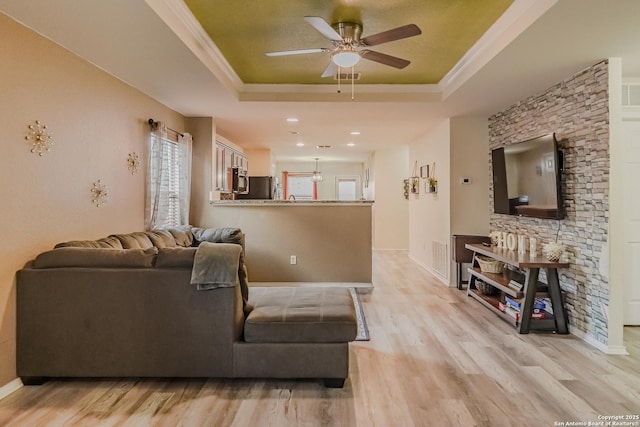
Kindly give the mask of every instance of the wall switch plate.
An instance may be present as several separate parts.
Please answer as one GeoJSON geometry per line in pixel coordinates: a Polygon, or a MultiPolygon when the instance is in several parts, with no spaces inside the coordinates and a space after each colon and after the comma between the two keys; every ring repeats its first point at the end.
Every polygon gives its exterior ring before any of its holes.
{"type": "Polygon", "coordinates": [[[290,264],[292,265],[296,265],[297,263],[297,256],[293,255],[291,255],[290,258],[290,264]]]}
{"type": "Polygon", "coordinates": [[[471,178],[466,177],[462,177],[461,179],[460,177],[460,184],[466,185],[471,184],[471,178]]]}

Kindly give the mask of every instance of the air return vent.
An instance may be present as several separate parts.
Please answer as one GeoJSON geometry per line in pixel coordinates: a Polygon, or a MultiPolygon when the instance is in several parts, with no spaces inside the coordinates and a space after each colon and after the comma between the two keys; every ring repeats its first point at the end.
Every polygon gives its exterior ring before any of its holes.
{"type": "Polygon", "coordinates": [[[334,76],[334,80],[339,80],[337,79],[348,81],[352,80],[352,76],[354,81],[355,80],[359,80],[361,76],[361,73],[357,72],[359,73],[343,73],[337,74],[334,76]]]}
{"type": "Polygon", "coordinates": [[[436,241],[432,241],[432,263],[434,272],[438,274],[442,277],[448,280],[448,267],[449,263],[448,250],[447,244],[442,242],[436,241]]]}

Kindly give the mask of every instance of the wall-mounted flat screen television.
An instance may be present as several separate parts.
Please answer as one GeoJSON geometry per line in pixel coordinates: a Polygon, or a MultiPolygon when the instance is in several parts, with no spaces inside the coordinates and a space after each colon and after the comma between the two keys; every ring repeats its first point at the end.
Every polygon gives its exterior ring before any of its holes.
{"type": "Polygon", "coordinates": [[[561,188],[562,154],[559,150],[557,141],[554,133],[539,137],[492,150],[492,169],[493,173],[494,213],[540,218],[559,219],[564,218],[563,202],[561,188]]]}

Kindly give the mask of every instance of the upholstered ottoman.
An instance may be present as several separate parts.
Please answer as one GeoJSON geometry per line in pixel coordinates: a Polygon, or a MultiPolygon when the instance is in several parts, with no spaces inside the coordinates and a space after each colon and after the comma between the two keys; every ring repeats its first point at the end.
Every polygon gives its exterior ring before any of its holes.
{"type": "Polygon", "coordinates": [[[289,378],[292,370],[299,372],[298,378],[324,378],[326,386],[342,387],[344,380],[348,375],[348,343],[354,340],[357,334],[357,320],[353,300],[347,288],[315,287],[277,287],[259,288],[251,287],[249,291],[249,303],[254,307],[245,320],[244,331],[244,344],[237,346],[240,352],[248,346],[259,345],[264,354],[264,367],[259,367],[254,356],[252,367],[237,367],[243,370],[255,369],[257,374],[266,369],[273,370],[275,378],[280,377],[279,372],[286,373],[289,378]],[[269,351],[280,354],[276,357],[270,357],[269,351]]]}
{"type": "Polygon", "coordinates": [[[305,343],[348,342],[355,340],[357,332],[357,322],[354,304],[348,289],[342,288],[316,287],[271,287],[271,288],[250,289],[250,303],[253,307],[245,322],[244,337],[245,342],[305,343]]]}

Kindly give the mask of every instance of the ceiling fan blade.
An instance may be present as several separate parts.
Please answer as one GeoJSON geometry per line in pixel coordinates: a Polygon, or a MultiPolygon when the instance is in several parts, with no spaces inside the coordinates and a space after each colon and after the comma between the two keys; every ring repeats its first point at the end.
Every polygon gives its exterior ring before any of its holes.
{"type": "Polygon", "coordinates": [[[396,68],[402,69],[409,65],[410,61],[389,55],[365,49],[359,52],[362,58],[376,62],[396,68]]]}
{"type": "Polygon", "coordinates": [[[293,50],[284,51],[270,52],[266,53],[267,56],[282,56],[295,55],[304,54],[319,53],[328,52],[331,50],[327,48],[315,48],[311,49],[307,49],[293,50]]]}
{"type": "Polygon", "coordinates": [[[400,27],[365,37],[361,40],[364,45],[369,46],[373,46],[418,35],[422,33],[419,27],[413,23],[400,27]]]}
{"type": "Polygon", "coordinates": [[[314,16],[306,16],[304,19],[311,25],[319,32],[329,39],[335,41],[341,41],[343,40],[339,33],[336,32],[323,18],[314,16]]]}
{"type": "Polygon", "coordinates": [[[338,70],[338,66],[332,61],[330,61],[329,64],[321,76],[323,78],[328,77],[335,76],[338,70]]]}

